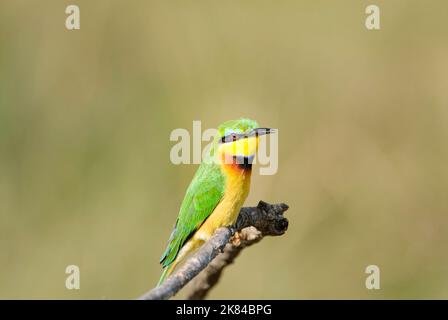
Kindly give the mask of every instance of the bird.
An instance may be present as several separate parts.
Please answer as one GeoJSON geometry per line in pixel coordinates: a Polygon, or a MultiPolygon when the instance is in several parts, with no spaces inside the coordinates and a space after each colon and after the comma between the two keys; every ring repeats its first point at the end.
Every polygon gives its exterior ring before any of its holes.
{"type": "Polygon", "coordinates": [[[236,120],[228,120],[219,125],[209,152],[205,155],[186,191],[184,198],[180,207],[178,216],[168,241],[167,247],[160,260],[163,270],[158,285],[161,285],[183,259],[207,241],[219,227],[229,227],[235,224],[240,210],[249,193],[253,160],[258,150],[259,136],[272,133],[276,130],[269,128],[260,128],[256,121],[248,118],[241,118],[236,120]]]}

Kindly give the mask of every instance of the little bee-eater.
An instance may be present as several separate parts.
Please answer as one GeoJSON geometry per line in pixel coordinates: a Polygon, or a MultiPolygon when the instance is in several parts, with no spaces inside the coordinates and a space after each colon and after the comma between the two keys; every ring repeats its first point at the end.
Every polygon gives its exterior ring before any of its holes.
{"type": "Polygon", "coordinates": [[[259,127],[256,121],[248,119],[240,119],[227,121],[220,125],[209,152],[204,158],[187,190],[180,208],[178,217],[170,237],[168,245],[160,260],[164,270],[159,281],[159,285],[166,279],[180,261],[210,238],[218,228],[232,225],[236,222],[240,209],[249,194],[252,163],[258,149],[259,135],[273,133],[272,129],[259,127]]]}

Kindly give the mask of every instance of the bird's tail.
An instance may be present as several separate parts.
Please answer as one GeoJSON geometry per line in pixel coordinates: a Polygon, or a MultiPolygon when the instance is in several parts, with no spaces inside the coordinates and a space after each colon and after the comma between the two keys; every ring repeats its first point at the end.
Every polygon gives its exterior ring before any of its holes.
{"type": "Polygon", "coordinates": [[[172,272],[174,269],[176,265],[176,261],[175,261],[170,265],[168,266],[163,269],[163,272],[161,276],[157,285],[157,286],[161,285],[172,272]]]}
{"type": "Polygon", "coordinates": [[[168,277],[172,272],[180,261],[181,261],[189,254],[198,247],[201,242],[202,241],[197,241],[194,237],[186,243],[179,252],[177,256],[173,262],[169,265],[165,267],[161,276],[158,283],[158,286],[162,284],[168,277]]]}

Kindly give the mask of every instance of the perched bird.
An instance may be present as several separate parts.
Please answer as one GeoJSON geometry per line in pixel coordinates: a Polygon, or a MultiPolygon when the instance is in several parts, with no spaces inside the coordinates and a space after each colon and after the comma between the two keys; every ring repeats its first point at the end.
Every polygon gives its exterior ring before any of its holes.
{"type": "Polygon", "coordinates": [[[159,285],[166,279],[180,261],[210,238],[218,228],[233,225],[236,221],[239,211],[248,195],[250,186],[252,163],[258,149],[259,135],[272,133],[274,129],[264,128],[259,128],[256,120],[244,119],[226,121],[219,126],[209,153],[205,156],[187,190],[180,208],[178,217],[168,242],[168,245],[160,260],[164,270],[159,281],[159,285]]]}

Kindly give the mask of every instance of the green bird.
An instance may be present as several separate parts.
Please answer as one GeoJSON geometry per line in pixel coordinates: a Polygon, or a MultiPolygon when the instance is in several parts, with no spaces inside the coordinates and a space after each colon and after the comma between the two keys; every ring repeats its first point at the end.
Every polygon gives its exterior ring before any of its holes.
{"type": "Polygon", "coordinates": [[[249,193],[252,163],[258,149],[259,136],[273,132],[271,128],[260,128],[255,120],[241,118],[243,119],[226,121],[219,126],[209,153],[205,156],[187,190],[180,208],[178,217],[168,242],[168,246],[159,261],[164,269],[159,281],[159,285],[169,276],[179,262],[209,239],[218,228],[232,225],[236,222],[240,209],[249,193]]]}

